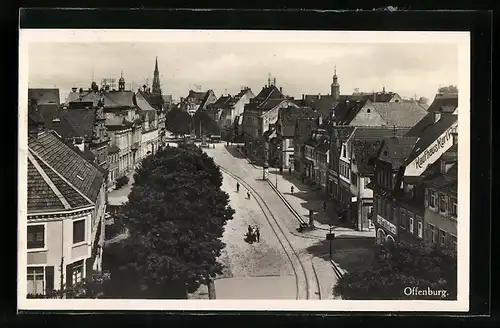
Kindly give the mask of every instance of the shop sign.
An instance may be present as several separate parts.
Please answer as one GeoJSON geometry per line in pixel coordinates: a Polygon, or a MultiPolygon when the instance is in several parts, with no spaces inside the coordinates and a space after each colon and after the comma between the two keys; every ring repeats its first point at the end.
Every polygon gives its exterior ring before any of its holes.
{"type": "Polygon", "coordinates": [[[395,235],[397,234],[397,230],[396,226],[384,218],[379,215],[377,215],[377,223],[381,226],[395,235]]]}
{"type": "Polygon", "coordinates": [[[405,172],[405,176],[419,176],[427,169],[428,165],[433,163],[445,152],[453,145],[453,134],[457,133],[458,127],[458,123],[456,122],[442,134],[427,148],[407,166],[405,172]]]}

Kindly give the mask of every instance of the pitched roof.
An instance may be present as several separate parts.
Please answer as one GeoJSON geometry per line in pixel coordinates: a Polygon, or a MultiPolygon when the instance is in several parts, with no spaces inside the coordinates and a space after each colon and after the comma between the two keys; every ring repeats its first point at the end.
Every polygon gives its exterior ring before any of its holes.
{"type": "Polygon", "coordinates": [[[55,118],[58,118],[59,114],[59,110],[60,108],[58,105],[54,104],[41,104],[37,105],[38,112],[46,128],[51,129],[55,118]]]}
{"type": "Polygon", "coordinates": [[[377,126],[373,127],[365,126],[355,127],[353,132],[350,137],[351,140],[365,140],[363,139],[372,140],[379,139],[392,136],[401,137],[406,135],[410,129],[408,128],[403,128],[381,127],[377,126]]]}
{"type": "Polygon", "coordinates": [[[138,107],[137,108],[143,111],[156,111],[156,109],[149,103],[148,99],[146,99],[142,92],[138,92],[134,94],[133,99],[134,105],[138,107]]]}
{"type": "Polygon", "coordinates": [[[329,139],[327,135],[326,136],[326,131],[321,129],[315,129],[313,130],[312,130],[308,137],[305,141],[305,144],[311,146],[316,147],[322,143],[325,139],[327,140],[329,139]]]}
{"type": "Polygon", "coordinates": [[[190,90],[188,95],[187,98],[191,98],[196,102],[201,102],[204,98],[206,94],[206,92],[197,92],[193,90],[190,90]]]}
{"type": "Polygon", "coordinates": [[[100,93],[98,93],[91,91],[83,91],[82,93],[78,92],[79,91],[75,92],[71,91],[68,95],[65,101],[65,105],[70,106],[71,106],[71,103],[87,102],[92,103],[92,106],[97,106],[99,102],[99,101],[102,97],[100,93]]]}
{"type": "Polygon", "coordinates": [[[74,137],[78,136],[86,138],[91,138],[95,121],[95,108],[87,109],[83,108],[81,109],[68,109],[60,111],[60,120],[59,124],[54,124],[53,126],[56,131],[61,135],[65,137],[74,137]]]}
{"type": "Polygon", "coordinates": [[[315,110],[322,112],[327,112],[334,109],[338,103],[338,100],[335,100],[333,96],[329,95],[304,95],[304,100],[302,101],[302,105],[311,107],[315,110]]]}
{"type": "Polygon", "coordinates": [[[338,138],[340,143],[343,143],[347,141],[352,134],[355,129],[355,127],[354,126],[342,125],[336,125],[338,126],[333,126],[330,132],[332,139],[336,139],[338,138]]]}
{"type": "Polygon", "coordinates": [[[415,151],[412,155],[408,160],[410,161],[419,156],[422,151],[423,151],[431,144],[442,134],[449,128],[458,121],[458,115],[446,113],[441,115],[440,119],[436,122],[434,122],[434,114],[430,111],[421,121],[408,131],[407,136],[416,137],[420,138],[415,146],[415,151]]]}
{"type": "Polygon", "coordinates": [[[391,163],[394,169],[398,168],[405,163],[412,152],[416,143],[419,138],[406,136],[402,137],[394,138],[392,137],[384,139],[384,143],[380,154],[379,159],[386,162],[391,163]]]}
{"type": "Polygon", "coordinates": [[[440,161],[437,161],[427,168],[425,177],[423,180],[423,185],[431,187],[444,191],[450,192],[456,194],[458,189],[458,162],[456,156],[455,159],[451,164],[451,166],[446,173],[442,173],[440,169],[440,161]]]}
{"type": "Polygon", "coordinates": [[[257,110],[261,110],[263,111],[271,109],[275,107],[281,103],[285,98],[283,94],[274,86],[268,86],[264,87],[258,95],[251,99],[249,103],[245,105],[245,109],[257,110]]]}
{"type": "Polygon", "coordinates": [[[228,107],[230,102],[232,99],[233,98],[229,95],[225,95],[227,96],[221,96],[220,99],[219,97],[215,103],[208,105],[215,108],[226,108],[228,107]]]}
{"type": "Polygon", "coordinates": [[[371,101],[372,102],[388,102],[392,100],[394,96],[397,96],[397,93],[391,92],[353,92],[352,96],[363,97],[363,98],[371,101]]]}
{"type": "Polygon", "coordinates": [[[294,133],[294,139],[297,144],[303,144],[309,137],[312,131],[316,126],[316,122],[312,119],[302,118],[300,118],[296,120],[296,121],[294,133]]]}
{"type": "Polygon", "coordinates": [[[96,166],[91,164],[83,157],[79,151],[66,144],[52,132],[47,131],[43,131],[36,137],[29,137],[28,142],[30,153],[46,162],[48,167],[57,172],[61,175],[73,186],[92,201],[95,202],[98,196],[101,186],[105,180],[105,175],[96,166]]]}
{"type": "Polygon", "coordinates": [[[367,100],[356,100],[346,99],[340,101],[336,106],[334,110],[335,117],[338,124],[342,124],[345,125],[350,124],[360,110],[366,103],[367,100]]]}
{"type": "Polygon", "coordinates": [[[40,104],[46,105],[47,104],[53,104],[59,106],[60,104],[60,96],[59,89],[55,88],[29,88],[28,91],[28,99],[36,99],[37,103],[40,104]]]}
{"type": "Polygon", "coordinates": [[[291,106],[285,107],[280,108],[278,114],[281,125],[282,130],[281,132],[284,137],[294,137],[295,124],[296,120],[300,118],[315,118],[316,116],[315,112],[309,107],[298,107],[291,106]]]}
{"type": "Polygon", "coordinates": [[[452,113],[458,106],[458,95],[441,95],[437,94],[430,106],[429,106],[427,111],[432,112],[436,111],[444,113],[452,113]]]}
{"type": "Polygon", "coordinates": [[[420,121],[427,113],[426,109],[416,103],[390,102],[374,102],[370,104],[375,108],[375,110],[381,117],[389,126],[406,127],[412,127],[420,121]]]}
{"type": "Polygon", "coordinates": [[[111,108],[125,107],[128,108],[135,107],[133,99],[135,94],[131,91],[108,91],[103,93],[104,103],[104,107],[111,108]]]}
{"type": "Polygon", "coordinates": [[[351,142],[351,149],[353,156],[353,161],[357,167],[358,174],[362,175],[369,174],[373,174],[374,170],[374,164],[373,160],[379,155],[380,149],[383,143],[383,138],[366,139],[362,138],[363,139],[356,139],[351,142]]]}

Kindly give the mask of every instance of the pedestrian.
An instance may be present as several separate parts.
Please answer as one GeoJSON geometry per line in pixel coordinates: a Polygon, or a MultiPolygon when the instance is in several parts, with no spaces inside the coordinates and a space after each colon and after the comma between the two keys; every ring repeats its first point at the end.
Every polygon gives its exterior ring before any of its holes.
{"type": "Polygon", "coordinates": [[[249,237],[252,233],[252,228],[250,224],[248,227],[248,235],[249,237]]]}
{"type": "Polygon", "coordinates": [[[288,170],[290,176],[292,172],[292,169],[290,168],[288,170]]]}
{"type": "Polygon", "coordinates": [[[247,199],[250,199],[250,194],[247,190],[247,199]]]}
{"type": "Polygon", "coordinates": [[[256,229],[256,239],[258,243],[260,240],[260,231],[258,227],[256,229]]]}
{"type": "Polygon", "coordinates": [[[294,186],[291,186],[291,192],[293,195],[294,190],[294,186]]]}
{"type": "Polygon", "coordinates": [[[325,200],[323,203],[323,209],[325,212],[327,207],[327,203],[325,200]]]}
{"type": "Polygon", "coordinates": [[[237,182],[236,186],[237,192],[239,192],[240,186],[241,185],[237,182]]]}

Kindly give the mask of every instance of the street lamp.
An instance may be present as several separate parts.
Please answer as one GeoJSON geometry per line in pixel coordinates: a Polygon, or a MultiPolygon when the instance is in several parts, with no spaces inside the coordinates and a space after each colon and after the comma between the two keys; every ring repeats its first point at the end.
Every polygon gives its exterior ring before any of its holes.
{"type": "Polygon", "coordinates": [[[329,242],[329,257],[331,261],[332,259],[332,242],[335,237],[335,235],[336,234],[332,233],[333,226],[334,225],[330,224],[329,229],[329,233],[326,234],[326,240],[330,241],[329,242]]]}
{"type": "Polygon", "coordinates": [[[277,145],[279,146],[276,147],[278,155],[278,159],[276,171],[276,180],[275,184],[277,190],[278,187],[277,185],[278,179],[278,175],[279,167],[281,164],[281,158],[280,160],[281,152],[281,146],[277,145]]]}

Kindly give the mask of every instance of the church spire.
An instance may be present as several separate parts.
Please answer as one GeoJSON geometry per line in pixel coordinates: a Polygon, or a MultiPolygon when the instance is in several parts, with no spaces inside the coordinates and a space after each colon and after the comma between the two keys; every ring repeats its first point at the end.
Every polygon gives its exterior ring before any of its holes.
{"type": "Polygon", "coordinates": [[[334,100],[335,100],[339,99],[340,93],[340,86],[338,82],[338,79],[336,71],[336,64],[334,68],[334,73],[331,86],[331,95],[334,100]]]}
{"type": "Polygon", "coordinates": [[[161,94],[162,94],[160,81],[159,76],[158,62],[158,58],[156,56],[154,74],[152,88],[152,93],[161,94]]]}

